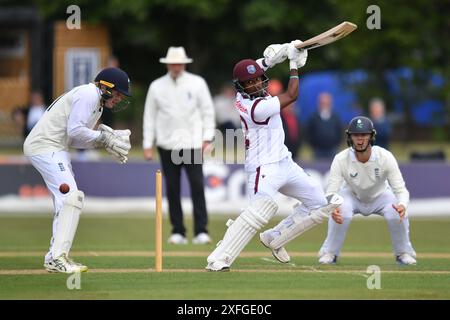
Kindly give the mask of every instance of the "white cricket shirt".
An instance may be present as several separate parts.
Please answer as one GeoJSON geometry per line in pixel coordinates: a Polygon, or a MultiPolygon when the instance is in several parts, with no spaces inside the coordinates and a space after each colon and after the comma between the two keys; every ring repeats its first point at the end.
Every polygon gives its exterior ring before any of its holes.
{"type": "Polygon", "coordinates": [[[367,203],[371,203],[388,188],[390,187],[398,200],[398,204],[402,204],[407,208],[409,201],[409,193],[407,189],[396,159],[390,151],[378,146],[373,146],[370,159],[365,163],[359,162],[355,156],[355,152],[352,148],[348,148],[339,153],[335,156],[331,166],[329,180],[326,192],[327,195],[338,192],[344,181],[358,200],[367,203]]]}
{"type": "Polygon", "coordinates": [[[82,149],[95,147],[95,141],[101,132],[92,129],[96,124],[101,116],[103,110],[100,104],[100,91],[93,83],[79,86],[64,94],[58,98],[49,106],[44,114],[27,137],[24,143],[23,149],[26,156],[31,156],[46,153],[60,151],[68,151],[69,147],[73,147],[82,149]]]}
{"type": "Polygon", "coordinates": [[[201,148],[203,141],[212,141],[214,137],[215,121],[214,108],[211,95],[205,80],[200,76],[184,71],[175,81],[168,73],[152,82],[150,86],[146,97],[143,124],[143,149],[151,148],[156,140],[156,145],[168,150],[191,149],[201,148]]]}
{"type": "Polygon", "coordinates": [[[246,141],[246,150],[245,171],[253,171],[262,165],[277,162],[291,155],[284,143],[285,137],[280,114],[280,102],[278,98],[269,96],[262,98],[251,99],[245,98],[239,93],[237,93],[235,106],[240,115],[246,141]]]}

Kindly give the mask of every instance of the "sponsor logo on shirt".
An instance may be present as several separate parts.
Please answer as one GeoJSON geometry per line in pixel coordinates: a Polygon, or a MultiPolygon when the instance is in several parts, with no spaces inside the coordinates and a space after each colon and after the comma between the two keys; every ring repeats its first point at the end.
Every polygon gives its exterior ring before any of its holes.
{"type": "Polygon", "coordinates": [[[380,169],[379,168],[375,168],[374,170],[375,176],[378,180],[380,177],[380,169]]]}
{"type": "Polygon", "coordinates": [[[60,171],[64,172],[65,171],[65,167],[64,167],[63,163],[59,162],[61,163],[58,163],[58,164],[60,171]]]}
{"type": "Polygon", "coordinates": [[[352,178],[356,178],[356,177],[358,174],[358,172],[357,172],[353,174],[351,173],[349,173],[350,177],[352,178]]]}
{"type": "Polygon", "coordinates": [[[241,101],[236,101],[235,106],[238,110],[244,113],[248,114],[247,109],[243,107],[241,103],[239,102],[241,101]]]}

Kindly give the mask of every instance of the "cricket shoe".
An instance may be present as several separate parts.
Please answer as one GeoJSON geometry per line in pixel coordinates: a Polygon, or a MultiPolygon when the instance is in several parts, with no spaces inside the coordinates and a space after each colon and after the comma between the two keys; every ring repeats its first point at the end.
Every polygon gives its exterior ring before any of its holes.
{"type": "Polygon", "coordinates": [[[396,262],[401,265],[416,265],[417,263],[416,259],[411,255],[407,253],[403,253],[403,254],[396,256],[396,262]]]}
{"type": "Polygon", "coordinates": [[[174,233],[169,237],[168,242],[170,244],[188,244],[188,239],[187,241],[186,237],[181,234],[177,233],[174,233]]]}
{"type": "Polygon", "coordinates": [[[76,262],[72,259],[68,257],[67,258],[68,262],[73,265],[79,268],[80,270],[80,272],[84,272],[88,271],[88,267],[80,263],[76,262]]]}
{"type": "Polygon", "coordinates": [[[217,260],[213,262],[208,262],[208,265],[204,268],[208,271],[213,272],[226,272],[230,271],[230,265],[229,265],[223,261],[219,260],[217,260]]]}
{"type": "Polygon", "coordinates": [[[319,263],[322,264],[336,264],[337,260],[337,255],[336,255],[329,253],[324,253],[319,259],[319,263]]]}
{"type": "Polygon", "coordinates": [[[51,272],[60,273],[68,273],[83,272],[87,271],[87,267],[86,266],[78,265],[72,261],[68,259],[66,254],[64,253],[55,259],[51,259],[45,262],[44,265],[47,271],[51,272]]]}
{"type": "Polygon", "coordinates": [[[193,238],[192,243],[195,244],[210,244],[212,241],[210,237],[207,233],[200,233],[195,237],[193,238]]]}
{"type": "Polygon", "coordinates": [[[290,262],[290,257],[284,247],[281,247],[277,249],[272,248],[269,243],[274,239],[271,235],[271,230],[268,230],[260,234],[260,240],[263,245],[270,250],[271,250],[272,254],[278,261],[282,263],[286,263],[290,262]]]}

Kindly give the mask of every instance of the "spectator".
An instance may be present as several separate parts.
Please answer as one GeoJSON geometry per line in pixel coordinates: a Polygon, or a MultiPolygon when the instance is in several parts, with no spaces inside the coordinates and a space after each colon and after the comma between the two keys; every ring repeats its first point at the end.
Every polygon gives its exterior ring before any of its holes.
{"type": "Polygon", "coordinates": [[[332,110],[332,96],[326,92],[321,92],[318,97],[318,108],[317,112],[313,114],[308,123],[308,131],[310,144],[313,150],[315,159],[320,160],[332,160],[341,141],[342,126],[339,117],[332,110]]]}
{"type": "Polygon", "coordinates": [[[211,242],[207,229],[207,214],[204,190],[204,180],[202,164],[202,153],[209,145],[213,139],[215,126],[213,102],[207,84],[203,78],[186,71],[186,64],[194,61],[187,56],[183,47],[169,47],[166,57],[160,59],[161,63],[166,64],[167,74],[157,79],[151,83],[146,98],[143,125],[143,139],[144,157],[148,160],[153,159],[153,147],[156,143],[160,158],[163,172],[165,176],[170,218],[172,225],[172,233],[167,242],[174,244],[187,244],[186,231],[184,226],[180,195],[181,177],[181,169],[185,168],[190,186],[193,205],[194,229],[193,244],[205,244],[211,242]],[[185,161],[185,158],[198,159],[200,161],[185,161]],[[179,155],[183,158],[180,162],[179,155]]]}
{"type": "Polygon", "coordinates": [[[391,131],[391,124],[387,119],[385,113],[385,104],[383,100],[379,98],[372,98],[369,103],[369,113],[374,125],[376,132],[377,132],[376,137],[375,144],[388,150],[390,141],[391,131]]]}
{"type": "Polygon", "coordinates": [[[236,110],[234,105],[236,93],[234,89],[231,85],[224,85],[222,88],[220,93],[214,97],[214,104],[217,124],[218,128],[221,132],[225,134],[226,129],[235,129],[240,127],[240,119],[239,114],[236,110]]]}
{"type": "Polygon", "coordinates": [[[31,91],[29,99],[29,106],[14,109],[12,115],[14,121],[23,128],[22,134],[25,139],[45,112],[46,108],[43,97],[42,93],[39,91],[31,91]]]}
{"type": "MultiPolygon", "coordinates": [[[[291,153],[293,158],[295,160],[299,149],[301,145],[300,132],[300,125],[294,110],[294,102],[289,105],[281,110],[281,117],[283,128],[285,135],[285,145],[291,153]]],[[[276,96],[282,93],[284,89],[282,83],[277,79],[273,79],[269,81],[268,91],[271,96],[276,96]]]]}
{"type": "Polygon", "coordinates": [[[45,112],[46,108],[43,97],[42,93],[37,91],[33,91],[30,95],[30,103],[26,119],[26,123],[27,135],[33,128],[45,112]]]}

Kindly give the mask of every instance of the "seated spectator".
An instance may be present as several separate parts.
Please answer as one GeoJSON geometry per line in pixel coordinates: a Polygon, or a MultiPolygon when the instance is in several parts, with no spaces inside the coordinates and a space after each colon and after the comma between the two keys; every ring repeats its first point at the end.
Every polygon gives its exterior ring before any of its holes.
{"type": "Polygon", "coordinates": [[[338,115],[332,111],[332,96],[327,92],[321,92],[318,97],[318,102],[317,111],[310,117],[308,124],[308,132],[310,144],[313,150],[315,159],[320,160],[332,160],[337,151],[342,139],[342,130],[343,132],[341,121],[338,115]]]}
{"type": "Polygon", "coordinates": [[[375,144],[386,149],[389,149],[389,145],[391,133],[391,125],[386,117],[385,112],[385,104],[383,100],[379,98],[372,98],[369,103],[369,111],[370,117],[373,122],[376,132],[377,132],[376,137],[375,144]]]}
{"type": "Polygon", "coordinates": [[[44,103],[44,99],[42,93],[38,91],[32,91],[30,94],[28,106],[15,108],[12,113],[13,120],[16,124],[22,128],[22,132],[23,138],[26,138],[36,124],[43,115],[45,113],[46,107],[44,103]]]}
{"type": "Polygon", "coordinates": [[[27,130],[28,134],[33,128],[39,120],[43,115],[45,113],[46,107],[44,103],[44,99],[42,93],[37,91],[35,91],[30,94],[30,104],[28,110],[28,114],[26,120],[27,120],[26,125],[27,130]]]}

